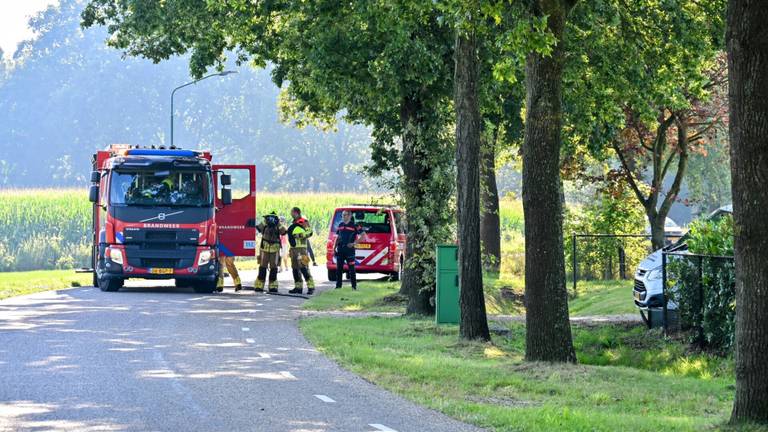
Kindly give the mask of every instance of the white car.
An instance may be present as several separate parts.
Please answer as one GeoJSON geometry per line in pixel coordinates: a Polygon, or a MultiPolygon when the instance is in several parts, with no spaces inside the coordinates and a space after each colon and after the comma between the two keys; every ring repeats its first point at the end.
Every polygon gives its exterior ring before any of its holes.
{"type": "MultiPolygon", "coordinates": [[[[635,274],[633,294],[635,305],[641,309],[641,313],[649,308],[662,308],[664,303],[663,286],[662,249],[654,252],[647,257],[639,264],[635,274]]],[[[677,309],[677,305],[670,300],[667,305],[668,309],[677,309]]],[[[677,250],[675,252],[684,252],[677,250]]]]}
{"type": "MultiPolygon", "coordinates": [[[[664,303],[663,289],[662,248],[652,253],[648,256],[639,264],[635,274],[634,282],[633,295],[634,302],[644,317],[649,313],[649,309],[653,309],[662,308],[664,303]]],[[[664,248],[667,252],[682,253],[687,253],[687,236],[685,235],[674,243],[664,248]]],[[[716,219],[726,214],[732,214],[732,205],[727,205],[716,210],[709,215],[706,219],[716,219]]],[[[677,310],[677,304],[672,301],[668,301],[667,306],[668,310],[677,310]]],[[[676,257],[667,255],[670,261],[676,257]]]]}

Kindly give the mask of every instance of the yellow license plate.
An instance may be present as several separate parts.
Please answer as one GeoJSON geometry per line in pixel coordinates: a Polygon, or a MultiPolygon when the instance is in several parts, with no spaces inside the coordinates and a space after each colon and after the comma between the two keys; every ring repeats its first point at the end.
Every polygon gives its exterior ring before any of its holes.
{"type": "Polygon", "coordinates": [[[149,270],[151,274],[173,274],[173,269],[171,268],[153,268],[149,270]]]}
{"type": "Polygon", "coordinates": [[[356,248],[361,249],[369,249],[373,246],[370,244],[358,244],[357,243],[356,248]]]}
{"type": "Polygon", "coordinates": [[[639,301],[640,301],[640,293],[636,291],[632,292],[634,293],[634,298],[639,301]]]}

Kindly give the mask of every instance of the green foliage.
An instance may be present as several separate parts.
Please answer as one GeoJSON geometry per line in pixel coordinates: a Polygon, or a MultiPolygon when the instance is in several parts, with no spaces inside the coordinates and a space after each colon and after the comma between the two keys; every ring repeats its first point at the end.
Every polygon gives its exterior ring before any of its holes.
{"type": "Polygon", "coordinates": [[[566,43],[569,54],[565,79],[567,111],[569,115],[571,143],[581,142],[599,153],[624,129],[628,111],[637,122],[652,130],[665,109],[673,112],[692,108],[696,101],[706,100],[711,94],[712,84],[708,72],[716,63],[717,54],[724,48],[724,32],[725,0],[706,1],[686,0],[667,1],[647,0],[627,2],[619,0],[598,0],[578,3],[571,16],[566,43]]]}
{"type": "Polygon", "coordinates": [[[90,259],[90,238],[86,235],[90,228],[91,206],[83,192],[71,190],[62,191],[58,190],[17,190],[15,191],[0,191],[0,271],[69,268],[76,266],[87,266],[90,259]]]}
{"type": "Polygon", "coordinates": [[[661,1],[651,0],[627,1],[617,0],[598,0],[578,3],[570,20],[566,41],[568,56],[565,75],[566,137],[566,153],[578,176],[587,170],[580,155],[586,151],[598,159],[610,161],[599,174],[590,177],[591,182],[627,182],[652,222],[654,247],[662,247],[663,223],[672,206],[678,199],[690,154],[702,153],[714,142],[717,131],[725,129],[727,111],[724,33],[725,0],[704,1],[688,0],[661,1]]]}
{"type": "Polygon", "coordinates": [[[670,279],[675,280],[675,289],[669,290],[671,298],[678,304],[681,321],[684,325],[693,327],[692,342],[702,347],[721,352],[730,352],[734,342],[735,318],[735,275],[733,259],[717,258],[727,256],[733,256],[733,218],[729,215],[715,220],[697,220],[691,224],[687,242],[690,254],[707,255],[703,257],[672,257],[669,265],[670,279]]]}
{"type": "Polygon", "coordinates": [[[733,218],[730,214],[725,216],[711,220],[701,219],[691,222],[689,230],[687,244],[690,252],[696,254],[710,255],[733,256],[733,237],[734,233],[733,218]]]}
{"type": "MultiPolygon", "coordinates": [[[[573,234],[615,234],[632,235],[641,234],[646,221],[642,208],[636,205],[635,198],[627,188],[620,185],[616,190],[600,192],[594,201],[581,207],[567,208],[564,228],[566,263],[567,269],[572,275],[573,234]]],[[[594,238],[585,237],[577,239],[577,267],[579,279],[612,279],[619,276],[619,268],[618,249],[623,248],[625,253],[627,274],[631,275],[632,271],[647,253],[648,242],[641,238],[594,238]]]]}

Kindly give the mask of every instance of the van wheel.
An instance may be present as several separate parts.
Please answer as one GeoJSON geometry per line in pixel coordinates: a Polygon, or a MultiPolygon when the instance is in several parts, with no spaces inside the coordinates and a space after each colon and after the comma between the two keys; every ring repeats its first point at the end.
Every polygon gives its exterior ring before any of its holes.
{"type": "Polygon", "coordinates": [[[328,269],[328,280],[332,282],[335,282],[336,280],[336,272],[337,271],[328,269]]]}
{"type": "Polygon", "coordinates": [[[178,288],[189,288],[193,286],[193,281],[186,279],[175,279],[175,286],[178,288]]]}
{"type": "Polygon", "coordinates": [[[399,270],[390,274],[390,281],[397,282],[395,281],[400,281],[403,268],[403,261],[402,256],[400,259],[400,263],[399,270]]]}
{"type": "Polygon", "coordinates": [[[104,278],[98,280],[98,285],[101,291],[108,292],[115,292],[119,290],[124,284],[124,279],[108,279],[104,278]]]}

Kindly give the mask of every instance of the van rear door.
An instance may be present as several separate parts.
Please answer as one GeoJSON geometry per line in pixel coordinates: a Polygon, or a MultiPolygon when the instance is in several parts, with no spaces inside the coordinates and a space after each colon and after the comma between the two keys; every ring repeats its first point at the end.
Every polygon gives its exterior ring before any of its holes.
{"type": "Polygon", "coordinates": [[[390,216],[390,212],[386,210],[379,210],[367,209],[365,210],[353,210],[353,217],[356,223],[363,226],[364,233],[358,241],[356,252],[356,260],[358,265],[363,266],[380,266],[388,264],[388,255],[389,247],[392,237],[392,222],[390,216]]]}

